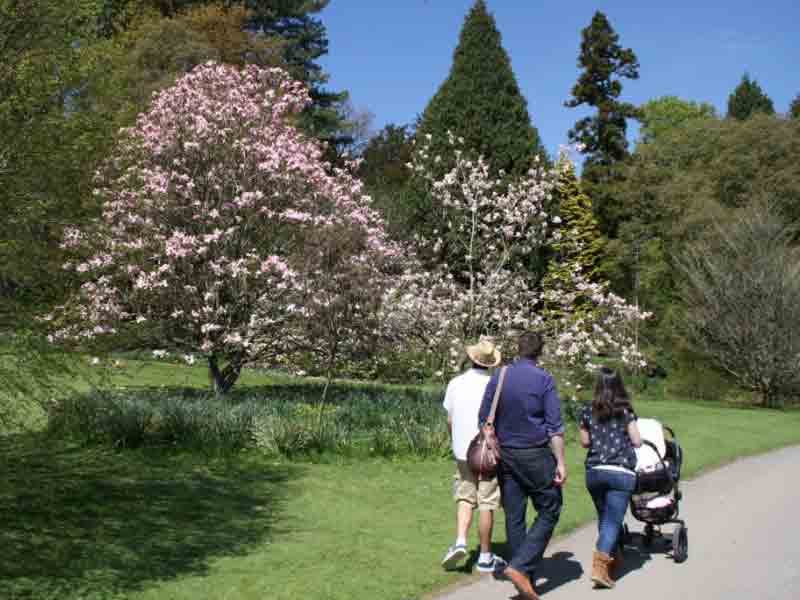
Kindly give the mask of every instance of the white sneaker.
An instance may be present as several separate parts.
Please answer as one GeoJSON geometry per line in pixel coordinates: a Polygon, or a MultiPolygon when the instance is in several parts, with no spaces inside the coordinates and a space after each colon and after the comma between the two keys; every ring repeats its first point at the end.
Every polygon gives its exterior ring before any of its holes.
{"type": "Polygon", "coordinates": [[[449,547],[447,552],[441,563],[444,568],[448,570],[455,568],[460,560],[466,557],[468,553],[466,545],[462,544],[456,544],[449,547]]]}

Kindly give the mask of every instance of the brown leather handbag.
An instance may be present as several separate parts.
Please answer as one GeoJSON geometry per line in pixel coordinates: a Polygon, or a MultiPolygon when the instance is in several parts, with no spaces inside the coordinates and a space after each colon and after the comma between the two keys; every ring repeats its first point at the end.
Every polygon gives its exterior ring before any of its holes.
{"type": "Polygon", "coordinates": [[[495,391],[490,412],[486,421],[468,447],[466,458],[468,466],[479,480],[493,479],[497,474],[497,468],[500,461],[500,446],[495,433],[494,423],[495,415],[506,373],[507,368],[503,367],[500,372],[499,381],[495,391]]]}

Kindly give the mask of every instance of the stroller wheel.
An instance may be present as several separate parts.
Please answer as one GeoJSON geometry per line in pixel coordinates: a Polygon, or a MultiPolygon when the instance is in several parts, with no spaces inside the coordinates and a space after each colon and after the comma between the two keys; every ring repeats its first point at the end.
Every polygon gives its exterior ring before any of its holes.
{"type": "Polygon", "coordinates": [[[672,543],[673,557],[676,563],[682,563],[688,559],[688,528],[684,525],[679,524],[676,528],[673,534],[672,543]]]}

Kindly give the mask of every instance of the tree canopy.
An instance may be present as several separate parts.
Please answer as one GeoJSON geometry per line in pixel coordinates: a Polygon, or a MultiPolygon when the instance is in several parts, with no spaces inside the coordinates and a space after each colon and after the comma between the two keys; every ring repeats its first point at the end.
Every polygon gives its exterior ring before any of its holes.
{"type": "Polygon", "coordinates": [[[639,113],[638,118],[641,124],[640,133],[640,143],[649,143],[655,141],[666,132],[674,128],[679,127],[694,119],[713,118],[717,117],[716,109],[710,103],[683,100],[675,96],[665,96],[647,102],[639,107],[639,113]]]}
{"type": "Polygon", "coordinates": [[[628,156],[627,119],[636,117],[639,113],[633,104],[619,101],[622,91],[622,79],[637,79],[639,75],[639,62],[632,49],[620,47],[619,36],[614,30],[605,14],[597,10],[590,25],[583,29],[578,65],[582,70],[578,80],[572,89],[572,97],[564,105],[573,108],[586,105],[595,109],[597,114],[580,119],[569,133],[570,142],[579,144],[582,152],[586,157],[583,170],[583,176],[602,230],[607,235],[614,236],[618,222],[619,206],[606,187],[618,177],[617,165],[628,156]]]}
{"type": "Polygon", "coordinates": [[[337,92],[327,89],[328,75],[319,63],[319,59],[327,54],[329,43],[325,26],[317,15],[328,5],[330,0],[105,0],[101,30],[112,36],[129,27],[142,12],[154,9],[164,18],[175,18],[188,10],[210,5],[223,6],[227,8],[242,7],[248,10],[248,18],[244,28],[248,32],[261,34],[270,39],[279,39],[283,41],[280,52],[282,65],[296,79],[303,82],[309,87],[312,103],[301,118],[303,128],[316,137],[334,145],[348,145],[351,140],[341,108],[349,95],[345,92],[337,92]]]}
{"type": "Polygon", "coordinates": [[[625,169],[623,181],[615,189],[626,209],[625,221],[620,228],[619,236],[610,246],[606,268],[619,292],[630,295],[636,290],[647,307],[661,316],[666,338],[674,328],[670,318],[677,306],[674,257],[691,242],[703,234],[713,222],[725,223],[734,211],[769,197],[775,215],[791,223],[800,219],[800,170],[796,158],[800,150],[800,121],[764,115],[756,115],[745,121],[730,119],[692,119],[680,127],[670,129],[650,143],[639,145],[625,169]]]}
{"type": "Polygon", "coordinates": [[[796,119],[800,118],[800,94],[798,94],[792,101],[790,105],[789,112],[789,116],[796,119]]]}
{"type": "Polygon", "coordinates": [[[533,164],[534,156],[546,159],[546,153],[541,143],[538,132],[531,122],[526,101],[521,93],[494,19],[488,11],[484,0],[478,0],[465,18],[449,75],[426,107],[418,129],[419,136],[433,136],[431,152],[447,157],[447,132],[464,140],[463,147],[464,151],[485,157],[494,172],[504,171],[514,175],[524,174],[533,164]]]}
{"type": "Polygon", "coordinates": [[[760,113],[771,115],[775,113],[773,102],[762,89],[755,79],[751,79],[748,73],[744,73],[741,81],[729,96],[727,108],[728,112],[727,114],[728,118],[743,120],[750,118],[753,114],[760,113]]]}
{"type": "Polygon", "coordinates": [[[84,114],[76,110],[75,93],[79,89],[84,73],[83,57],[85,49],[95,41],[96,5],[80,0],[44,0],[36,3],[5,0],[0,3],[0,179],[0,298],[0,328],[8,322],[18,326],[28,311],[60,297],[65,285],[58,239],[63,222],[91,217],[93,203],[87,201],[91,187],[90,175],[103,148],[103,123],[94,114],[84,114]]]}

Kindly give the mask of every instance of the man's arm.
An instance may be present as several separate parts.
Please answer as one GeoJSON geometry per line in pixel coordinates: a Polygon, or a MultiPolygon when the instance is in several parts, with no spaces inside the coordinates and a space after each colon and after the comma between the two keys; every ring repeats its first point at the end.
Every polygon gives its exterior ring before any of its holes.
{"type": "Polygon", "coordinates": [[[452,440],[452,423],[453,399],[451,391],[451,386],[449,383],[445,392],[445,397],[442,405],[447,414],[447,419],[448,431],[452,440]]]}
{"type": "Polygon", "coordinates": [[[552,451],[556,459],[557,464],[555,477],[554,481],[555,485],[560,486],[566,482],[567,478],[567,470],[565,461],[564,440],[563,434],[556,434],[551,437],[549,444],[552,451]]]}
{"type": "Polygon", "coordinates": [[[544,407],[545,427],[549,440],[549,444],[557,462],[555,484],[559,486],[564,484],[567,478],[567,471],[565,459],[564,442],[564,427],[561,415],[561,411],[560,400],[554,382],[550,377],[545,390],[544,399],[544,407]]]}

